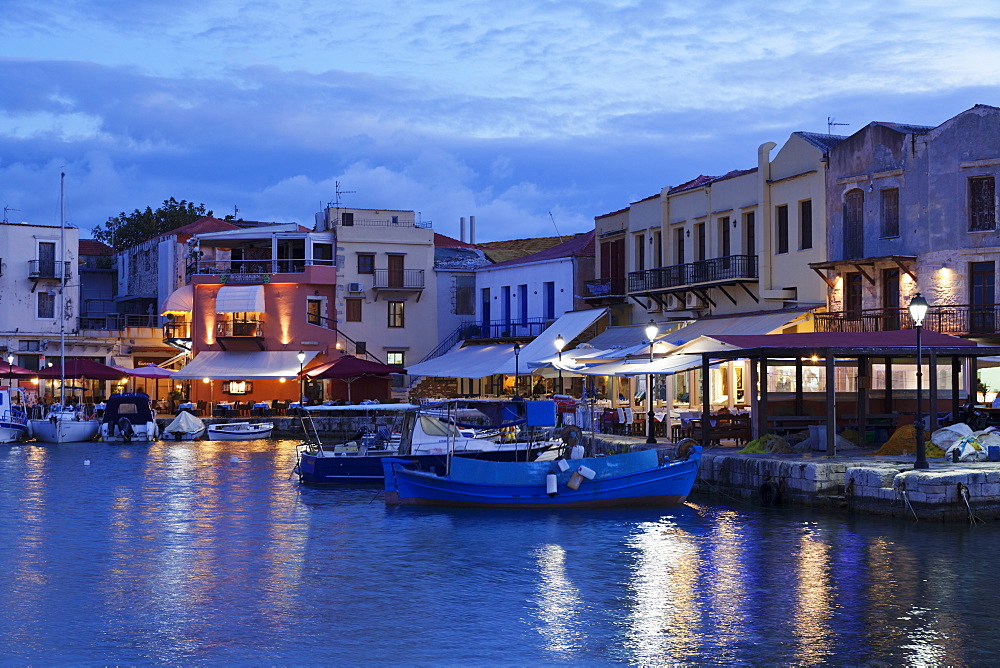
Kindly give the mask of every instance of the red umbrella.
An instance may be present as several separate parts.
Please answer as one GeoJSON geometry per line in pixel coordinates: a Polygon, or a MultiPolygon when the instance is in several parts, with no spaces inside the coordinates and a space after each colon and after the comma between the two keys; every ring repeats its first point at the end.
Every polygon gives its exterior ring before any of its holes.
{"type": "Polygon", "coordinates": [[[345,355],[333,361],[303,371],[303,375],[311,379],[351,379],[369,375],[384,376],[394,373],[406,374],[406,370],[397,366],[393,366],[349,355],[345,355]]]}
{"type": "Polygon", "coordinates": [[[0,378],[23,377],[32,377],[38,373],[32,370],[16,365],[9,364],[5,361],[0,361],[0,378]]]}
{"type": "Polygon", "coordinates": [[[87,359],[73,359],[66,361],[62,368],[57,364],[34,375],[40,378],[53,379],[65,378],[101,380],[116,380],[122,378],[123,372],[107,365],[87,359]]]}
{"type": "Polygon", "coordinates": [[[397,366],[391,366],[378,362],[359,358],[349,355],[345,355],[333,361],[303,371],[301,375],[313,379],[336,379],[343,380],[348,386],[348,402],[350,398],[350,383],[361,377],[368,376],[387,376],[394,373],[406,374],[406,370],[397,366]]]}

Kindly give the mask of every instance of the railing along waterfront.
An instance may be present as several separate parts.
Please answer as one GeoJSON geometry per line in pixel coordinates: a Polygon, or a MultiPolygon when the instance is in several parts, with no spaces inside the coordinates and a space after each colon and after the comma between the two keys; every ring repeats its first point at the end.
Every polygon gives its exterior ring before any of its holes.
{"type": "Polygon", "coordinates": [[[758,277],[757,257],[748,255],[733,255],[666,267],[630,272],[628,276],[628,292],[639,292],[698,284],[743,279],[754,279],[758,277]]]}
{"type": "MultiPolygon", "coordinates": [[[[923,326],[926,330],[947,334],[1000,334],[1000,304],[988,304],[986,305],[966,305],[930,306],[924,320],[923,326]]],[[[832,332],[871,332],[900,330],[913,328],[912,320],[905,307],[868,309],[815,314],[815,331],[832,332]]]]}

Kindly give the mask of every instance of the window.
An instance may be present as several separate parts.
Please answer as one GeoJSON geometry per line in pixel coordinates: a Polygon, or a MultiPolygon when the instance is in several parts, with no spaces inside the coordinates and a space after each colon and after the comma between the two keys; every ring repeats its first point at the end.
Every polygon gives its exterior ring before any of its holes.
{"type": "Polygon", "coordinates": [[[528,324],[528,284],[520,284],[518,287],[518,298],[519,302],[518,306],[520,317],[520,323],[524,325],[528,324]]]}
{"type": "Polygon", "coordinates": [[[345,321],[350,322],[362,322],[362,310],[363,298],[347,298],[345,301],[345,321]]]}
{"type": "Polygon", "coordinates": [[[682,227],[675,230],[675,264],[685,264],[685,231],[682,227]]]}
{"type": "Polygon", "coordinates": [[[881,200],[881,233],[882,237],[895,237],[899,236],[899,193],[897,188],[890,188],[880,190],[881,200]]]}
{"type": "Polygon", "coordinates": [[[635,252],[634,261],[634,266],[636,271],[641,271],[645,269],[645,248],[644,250],[645,242],[645,235],[639,234],[634,236],[634,254],[635,252]]]}
{"type": "Polygon", "coordinates": [[[846,319],[853,320],[857,320],[861,318],[863,301],[863,290],[862,277],[860,272],[850,272],[845,274],[844,285],[844,307],[846,319]]]}
{"type": "Polygon", "coordinates": [[[970,231],[978,231],[995,230],[996,224],[995,181],[993,175],[969,178],[969,195],[970,231]]]}
{"type": "Polygon", "coordinates": [[[511,306],[512,298],[510,286],[501,286],[501,316],[504,327],[509,327],[511,319],[511,306]]]}
{"type": "Polygon", "coordinates": [[[391,328],[400,328],[404,327],[404,311],[405,301],[388,301],[388,319],[387,326],[391,328]]]}
{"type": "Polygon", "coordinates": [[[543,284],[544,288],[544,317],[547,319],[551,319],[555,318],[555,282],[546,282],[543,284]]]}
{"type": "Polygon", "coordinates": [[[697,245],[697,260],[705,260],[707,257],[707,248],[706,227],[704,223],[700,223],[696,225],[697,245]]]}
{"type": "Polygon", "coordinates": [[[745,243],[745,251],[747,256],[754,256],[757,254],[756,245],[755,218],[755,212],[749,212],[744,215],[745,243]]]}
{"type": "Polygon", "coordinates": [[[727,216],[719,219],[719,227],[721,248],[720,249],[720,257],[727,257],[731,255],[731,241],[730,218],[727,216]]]}
{"type": "Polygon", "coordinates": [[[42,319],[51,319],[55,317],[55,292],[39,292],[37,295],[37,318],[42,319]]]}
{"type": "Polygon", "coordinates": [[[969,264],[970,330],[971,332],[981,334],[992,334],[996,332],[995,295],[996,273],[995,263],[990,261],[984,262],[973,262],[969,264]]]}
{"type": "Polygon", "coordinates": [[[843,237],[845,259],[852,259],[864,257],[864,193],[859,189],[850,190],[845,196],[844,205],[844,218],[843,237]]]}
{"type": "Polygon", "coordinates": [[[788,253],[789,249],[788,209],[788,205],[781,205],[776,207],[776,254],[788,253]]]}
{"type": "Polygon", "coordinates": [[[405,365],[404,357],[405,353],[402,351],[389,351],[386,353],[387,363],[388,365],[403,366],[405,365]]]}
{"type": "Polygon", "coordinates": [[[475,277],[471,275],[456,275],[454,279],[454,313],[461,315],[475,315],[474,295],[475,285],[475,277]]]}
{"type": "Polygon", "coordinates": [[[799,203],[799,209],[800,243],[799,250],[811,249],[813,246],[813,233],[812,204],[812,200],[804,200],[799,203]]]}
{"type": "Polygon", "coordinates": [[[487,331],[491,316],[491,296],[489,288],[481,288],[481,321],[483,328],[482,336],[488,336],[487,331]]]}
{"type": "Polygon", "coordinates": [[[323,320],[322,315],[324,298],[307,298],[307,323],[315,325],[323,326],[323,320]]]}
{"type": "Polygon", "coordinates": [[[333,264],[333,245],[329,243],[321,243],[317,242],[313,244],[313,265],[332,266],[333,264]]]}
{"type": "Polygon", "coordinates": [[[344,226],[354,226],[354,212],[341,212],[341,224],[344,226]]]}
{"type": "Polygon", "coordinates": [[[243,395],[252,393],[252,382],[243,380],[233,380],[231,381],[224,381],[222,390],[224,394],[235,395],[243,395]]]}
{"type": "Polygon", "coordinates": [[[662,233],[658,230],[653,233],[653,265],[655,268],[659,268],[663,266],[662,248],[662,233]]]}
{"type": "Polygon", "coordinates": [[[357,272],[360,274],[374,274],[375,264],[375,254],[363,254],[359,253],[357,256],[357,272]]]}

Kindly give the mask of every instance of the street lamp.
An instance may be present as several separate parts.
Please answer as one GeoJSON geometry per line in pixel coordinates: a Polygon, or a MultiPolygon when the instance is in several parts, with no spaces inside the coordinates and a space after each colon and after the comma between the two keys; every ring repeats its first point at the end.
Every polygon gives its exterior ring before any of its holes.
{"type": "MultiPolygon", "coordinates": [[[[653,393],[652,384],[652,372],[647,375],[647,404],[648,408],[647,421],[647,435],[646,444],[657,444],[654,434],[653,393]]],[[[653,361],[653,343],[658,331],[658,327],[652,319],[644,330],[649,343],[649,359],[650,365],[653,361]]]]}
{"type": "Polygon", "coordinates": [[[12,387],[13,370],[12,369],[14,358],[14,354],[8,354],[7,359],[9,375],[8,384],[9,387],[12,387]]]}
{"type": "Polygon", "coordinates": [[[515,398],[518,397],[519,373],[519,354],[521,347],[519,343],[515,342],[513,346],[513,350],[515,357],[515,373],[514,396],[515,398]]]}
{"type": "Polygon", "coordinates": [[[300,350],[296,355],[300,365],[299,380],[300,378],[299,387],[300,388],[299,395],[299,405],[301,408],[304,404],[304,377],[303,375],[304,363],[306,355],[305,352],[300,350]]]}
{"type": "Polygon", "coordinates": [[[554,344],[557,350],[559,362],[558,375],[558,382],[559,394],[563,394],[563,382],[561,364],[561,354],[566,342],[560,333],[555,339],[554,344]]]}
{"type": "Polygon", "coordinates": [[[922,407],[922,353],[921,340],[922,324],[928,308],[928,303],[919,292],[911,300],[908,307],[909,312],[916,330],[916,344],[917,366],[916,376],[917,384],[915,433],[916,441],[916,454],[915,469],[928,469],[929,465],[926,459],[922,407]]]}

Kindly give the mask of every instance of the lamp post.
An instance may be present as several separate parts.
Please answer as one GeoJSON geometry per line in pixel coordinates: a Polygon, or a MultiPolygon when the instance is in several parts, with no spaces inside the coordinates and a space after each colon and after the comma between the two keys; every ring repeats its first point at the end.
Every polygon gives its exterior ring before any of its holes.
{"type": "Polygon", "coordinates": [[[561,354],[566,342],[560,333],[555,339],[554,344],[557,350],[560,367],[558,369],[558,388],[559,394],[563,394],[563,382],[561,364],[561,354]]]}
{"type": "Polygon", "coordinates": [[[928,308],[928,303],[919,292],[911,299],[908,309],[916,330],[916,348],[917,362],[916,379],[917,383],[915,432],[916,442],[916,454],[915,469],[928,469],[929,465],[926,459],[922,405],[922,349],[921,342],[922,324],[928,308]]]}
{"type": "Polygon", "coordinates": [[[304,404],[304,377],[303,375],[304,363],[306,355],[305,352],[300,350],[296,355],[300,365],[299,380],[299,405],[301,408],[304,404]]]}
{"type": "Polygon", "coordinates": [[[8,387],[12,387],[12,382],[13,374],[12,367],[14,359],[14,354],[8,354],[7,359],[9,376],[8,383],[8,387]]]}
{"type": "Polygon", "coordinates": [[[518,397],[519,373],[519,354],[521,347],[519,343],[515,342],[513,347],[513,351],[515,356],[515,373],[514,396],[515,398],[518,397]]]}
{"type": "MultiPolygon", "coordinates": [[[[647,404],[648,408],[647,421],[647,435],[646,444],[657,444],[654,434],[653,390],[652,383],[653,376],[651,372],[647,376],[647,404]]],[[[644,330],[649,343],[649,362],[653,363],[653,345],[658,329],[657,325],[651,320],[644,330]]]]}

